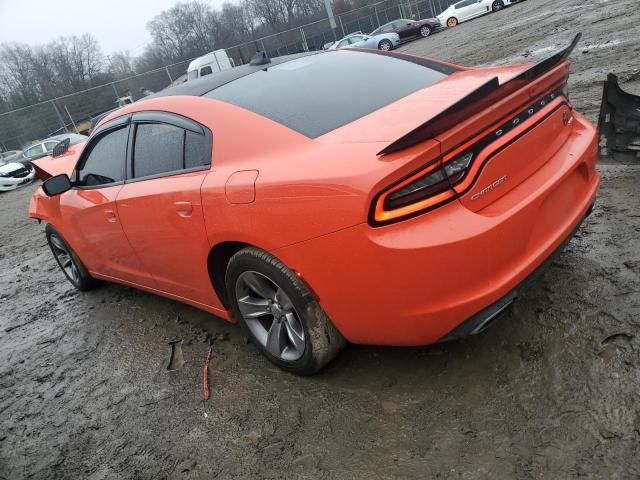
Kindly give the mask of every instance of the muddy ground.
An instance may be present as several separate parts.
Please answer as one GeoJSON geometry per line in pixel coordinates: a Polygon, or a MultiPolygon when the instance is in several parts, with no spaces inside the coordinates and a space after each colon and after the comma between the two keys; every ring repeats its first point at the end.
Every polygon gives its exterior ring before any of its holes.
{"type": "MultiPolygon", "coordinates": [[[[562,255],[498,323],[481,335],[458,343],[422,348],[349,347],[322,375],[303,379],[281,372],[267,363],[233,326],[188,306],[111,284],[87,294],[78,293],[63,279],[44,241],[43,226],[26,219],[27,202],[34,185],[0,196],[0,478],[160,479],[165,478],[466,478],[638,478],[640,474],[640,194],[640,165],[619,165],[601,164],[603,182],[597,208],[562,255]],[[216,344],[211,376],[212,394],[210,401],[202,400],[201,377],[208,336],[227,331],[229,338],[216,344]],[[183,339],[184,366],[176,372],[166,372],[170,339],[183,339]]],[[[640,16],[636,1],[529,0],[497,14],[490,15],[401,48],[469,65],[529,60],[567,42],[573,32],[581,30],[585,37],[574,55],[571,95],[577,108],[595,119],[600,101],[601,82],[610,70],[620,73],[625,86],[640,93],[640,83],[629,80],[640,65],[640,16]]]]}

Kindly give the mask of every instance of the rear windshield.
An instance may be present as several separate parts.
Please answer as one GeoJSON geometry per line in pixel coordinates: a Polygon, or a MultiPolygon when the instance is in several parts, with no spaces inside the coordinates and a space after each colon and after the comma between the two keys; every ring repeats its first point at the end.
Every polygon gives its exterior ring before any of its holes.
{"type": "Polygon", "coordinates": [[[436,63],[432,68],[424,64],[384,55],[347,50],[330,52],[307,56],[274,66],[240,78],[208,92],[205,96],[227,102],[267,117],[309,137],[314,138],[347,124],[423,88],[430,86],[445,77],[453,69],[436,63]]]}

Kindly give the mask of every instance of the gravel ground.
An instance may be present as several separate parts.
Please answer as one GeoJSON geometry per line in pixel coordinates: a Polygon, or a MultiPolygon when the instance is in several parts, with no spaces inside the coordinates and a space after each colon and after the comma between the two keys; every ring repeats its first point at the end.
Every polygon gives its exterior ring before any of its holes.
{"type": "MultiPolygon", "coordinates": [[[[0,195],[0,478],[160,479],[165,478],[462,478],[638,478],[640,474],[640,357],[640,195],[640,165],[600,164],[603,181],[597,208],[561,257],[489,331],[465,341],[425,348],[349,347],[325,372],[313,378],[298,378],[271,367],[233,326],[190,307],[118,285],[107,285],[88,294],[75,292],[59,271],[44,241],[43,226],[26,218],[28,199],[35,185],[0,195]],[[202,400],[201,377],[209,337],[219,337],[211,367],[211,400],[202,400]],[[183,367],[174,372],[166,369],[171,339],[182,339],[183,367]]],[[[640,16],[636,0],[567,1],[530,0],[401,48],[468,65],[528,61],[568,42],[572,33],[581,30],[585,36],[574,56],[571,90],[577,109],[595,118],[599,107],[602,81],[610,70],[620,74],[625,88],[640,90],[633,71],[640,66],[640,16]]]]}

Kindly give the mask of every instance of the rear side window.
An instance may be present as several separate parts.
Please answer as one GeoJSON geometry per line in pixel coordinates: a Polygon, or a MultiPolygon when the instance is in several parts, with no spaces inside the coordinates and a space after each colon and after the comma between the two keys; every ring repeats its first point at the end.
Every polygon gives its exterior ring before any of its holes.
{"type": "Polygon", "coordinates": [[[356,51],[346,49],[321,53],[300,58],[263,69],[220,86],[204,96],[227,102],[257,113],[282,124],[311,138],[317,137],[360,118],[389,104],[440,81],[455,69],[425,60],[407,60],[388,55],[356,51]]]}
{"type": "Polygon", "coordinates": [[[125,175],[126,153],[129,128],[128,126],[107,133],[99,138],[90,148],[88,155],[84,157],[83,164],[78,170],[77,178],[79,186],[96,186],[123,181],[125,175]]]}
{"type": "Polygon", "coordinates": [[[180,174],[183,170],[207,166],[211,164],[211,135],[184,129],[174,125],[159,123],[139,123],[137,125],[133,150],[132,168],[133,178],[156,176],[164,174],[180,174]]]}
{"type": "Polygon", "coordinates": [[[139,124],[136,131],[134,151],[133,173],[134,179],[183,169],[184,135],[184,130],[175,126],[163,124],[139,124]]]}

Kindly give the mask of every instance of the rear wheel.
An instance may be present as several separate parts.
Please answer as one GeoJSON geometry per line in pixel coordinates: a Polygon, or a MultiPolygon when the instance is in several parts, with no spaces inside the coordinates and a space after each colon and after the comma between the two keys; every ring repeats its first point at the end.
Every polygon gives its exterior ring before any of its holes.
{"type": "Polygon", "coordinates": [[[431,30],[428,26],[424,26],[420,28],[420,35],[423,37],[427,37],[431,34],[431,30]]]}
{"type": "Polygon", "coordinates": [[[492,5],[492,11],[495,12],[502,10],[504,8],[504,4],[502,0],[495,0],[492,5]]]}
{"type": "Polygon", "coordinates": [[[458,24],[458,20],[454,17],[450,17],[447,21],[447,26],[451,28],[456,27],[458,24]]]}
{"type": "Polygon", "coordinates": [[[233,314],[245,330],[247,335],[264,355],[274,364],[287,371],[298,374],[307,375],[315,373],[335,357],[346,343],[310,292],[295,274],[277,259],[268,253],[253,247],[248,247],[235,254],[229,262],[225,278],[226,285],[233,314]]]}
{"type": "Polygon", "coordinates": [[[80,291],[87,291],[97,286],[98,281],[93,278],[79,258],[59,233],[52,225],[48,224],[45,230],[47,240],[54,257],[67,279],[80,291]]]}
{"type": "Polygon", "coordinates": [[[385,51],[388,51],[392,49],[394,47],[393,46],[390,40],[386,40],[386,39],[379,42],[378,49],[385,51]]]}

